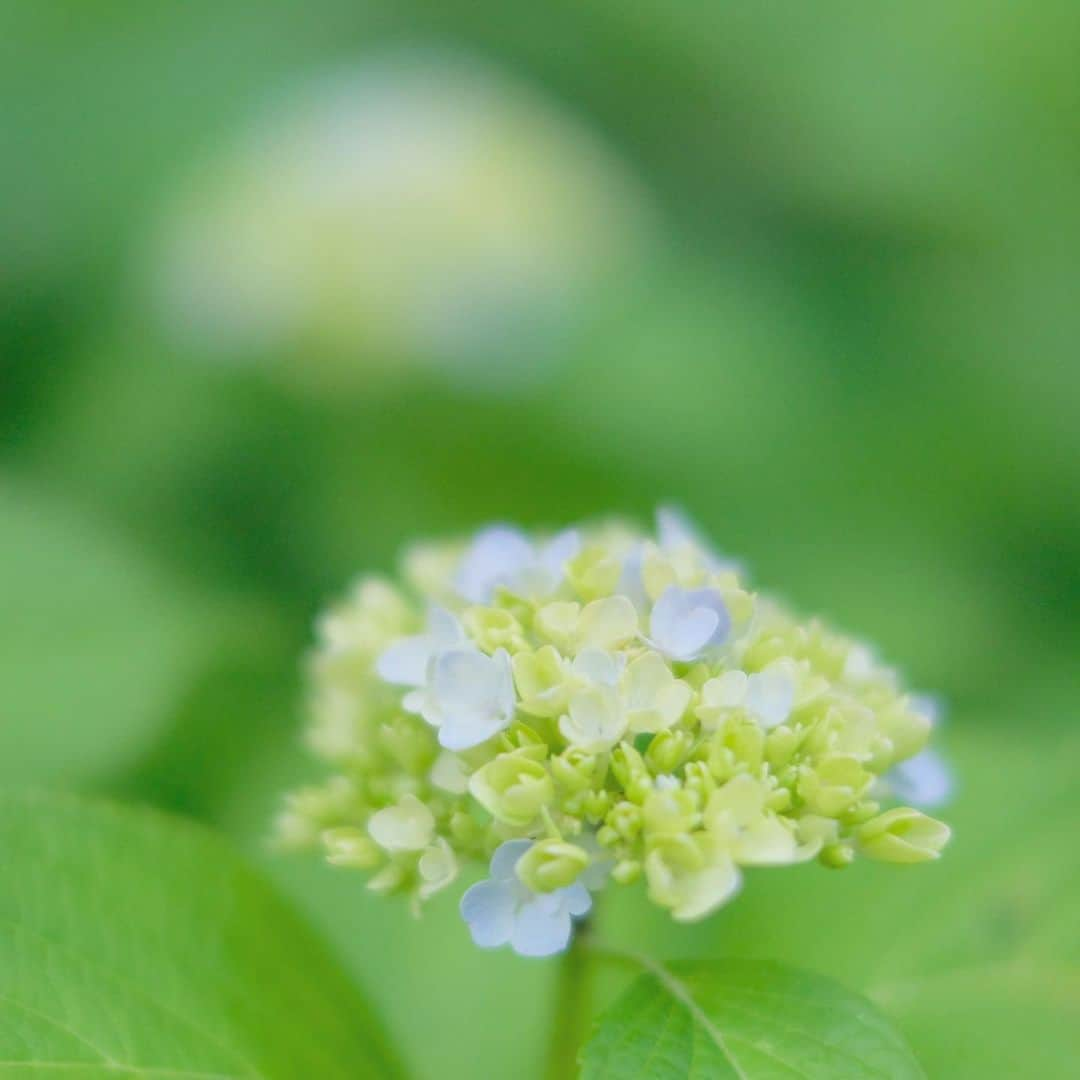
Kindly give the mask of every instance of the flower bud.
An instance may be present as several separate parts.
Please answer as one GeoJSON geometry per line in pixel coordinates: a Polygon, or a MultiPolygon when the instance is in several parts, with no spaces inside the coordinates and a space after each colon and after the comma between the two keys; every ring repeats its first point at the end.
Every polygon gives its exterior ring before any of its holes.
{"type": "Polygon", "coordinates": [[[536,842],[516,864],[516,873],[520,880],[535,892],[543,893],[566,887],[573,883],[589,864],[589,854],[581,848],[561,840],[549,839],[536,842]]]}
{"type": "Polygon", "coordinates": [[[717,781],[724,782],[744,767],[755,773],[760,767],[763,759],[765,734],[752,719],[741,713],[729,717],[714,736],[710,746],[708,760],[710,770],[717,781]]]}
{"type": "Polygon", "coordinates": [[[558,650],[553,645],[546,645],[534,652],[526,651],[518,652],[513,658],[512,667],[522,709],[533,716],[544,717],[555,717],[565,711],[573,685],[568,667],[558,650]]]}
{"type": "Polygon", "coordinates": [[[914,809],[899,807],[885,812],[860,827],[857,832],[860,849],[867,856],[877,860],[896,863],[913,863],[937,859],[950,837],[950,829],[945,824],[914,809]]]}
{"type": "Polygon", "coordinates": [[[602,545],[597,544],[585,547],[566,564],[567,579],[581,598],[586,602],[608,596],[616,591],[622,572],[622,562],[602,545]]]}
{"type": "Polygon", "coordinates": [[[536,817],[542,808],[555,798],[554,784],[546,768],[523,749],[499,755],[472,775],[469,782],[469,791],[478,802],[503,824],[518,828],[526,828],[536,817]]]}
{"type": "Polygon", "coordinates": [[[642,812],[640,807],[633,803],[627,801],[623,801],[616,804],[610,811],[605,822],[622,838],[629,841],[634,839],[640,833],[642,825],[642,812]]]}
{"type": "Polygon", "coordinates": [[[480,649],[490,655],[502,647],[512,654],[527,648],[522,626],[513,613],[502,608],[475,606],[467,610],[462,617],[463,624],[470,637],[480,649]]]}
{"type": "Polygon", "coordinates": [[[321,838],[326,852],[328,862],[335,866],[360,869],[372,869],[382,860],[382,854],[377,844],[360,829],[355,827],[339,827],[323,831],[321,838]]]}
{"type": "Polygon", "coordinates": [[[692,745],[692,739],[688,732],[665,730],[657,733],[650,742],[645,754],[645,762],[654,775],[671,774],[682,764],[689,752],[692,745]]]}
{"type": "Polygon", "coordinates": [[[801,775],[798,784],[798,792],[811,813],[835,817],[847,810],[859,799],[873,780],[873,775],[863,768],[857,758],[849,755],[832,755],[821,760],[815,767],[806,769],[801,775]]]}
{"type": "Polygon", "coordinates": [[[646,832],[650,835],[674,835],[689,832],[696,824],[700,817],[698,800],[693,792],[682,788],[672,790],[655,790],[646,800],[643,807],[643,821],[646,832]]]}
{"type": "Polygon", "coordinates": [[[577,747],[570,747],[554,758],[550,762],[552,775],[562,788],[571,793],[575,794],[586,790],[592,786],[597,766],[597,756],[577,747]]]}

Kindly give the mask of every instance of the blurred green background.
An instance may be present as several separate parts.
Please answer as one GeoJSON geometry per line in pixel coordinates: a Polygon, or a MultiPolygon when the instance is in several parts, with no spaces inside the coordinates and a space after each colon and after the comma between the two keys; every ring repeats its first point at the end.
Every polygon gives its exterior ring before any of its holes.
{"type": "Polygon", "coordinates": [[[1080,1028],[1080,865],[1076,654],[1080,589],[1080,265],[1080,7],[1004,0],[947,6],[547,4],[231,0],[164,2],[0,3],[0,474],[0,781],[104,792],[161,806],[226,830],[309,914],[383,1012],[421,1077],[538,1074],[552,965],[475,951],[448,895],[418,924],[347,873],[270,855],[263,843],[280,792],[313,772],[300,746],[302,656],[314,614],[362,570],[391,570],[404,543],[501,519],[546,526],[613,511],[647,520],[658,501],[678,502],[765,587],[866,637],[949,708],[944,742],[957,774],[954,844],[940,864],[903,874],[882,866],[753,874],[741,899],[700,927],[676,928],[634,896],[611,898],[605,933],[667,955],[761,954],[831,973],[880,1000],[908,1033],[932,1077],[1072,1076],[1080,1028]]]}

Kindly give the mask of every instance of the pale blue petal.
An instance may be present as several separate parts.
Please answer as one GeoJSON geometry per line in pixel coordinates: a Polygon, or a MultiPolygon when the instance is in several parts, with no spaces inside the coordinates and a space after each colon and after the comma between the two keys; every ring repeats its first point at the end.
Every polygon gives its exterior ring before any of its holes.
{"type": "Polygon", "coordinates": [[[887,773],[885,778],[895,798],[899,801],[917,808],[929,809],[942,805],[950,798],[953,788],[952,772],[942,757],[933,750],[928,749],[908,760],[900,763],[887,773]]]}
{"type": "Polygon", "coordinates": [[[576,917],[580,917],[588,913],[592,905],[592,899],[588,890],[582,882],[578,881],[559,891],[564,905],[569,914],[576,917]]]}
{"type": "Polygon", "coordinates": [[[518,910],[510,940],[511,947],[521,956],[540,957],[556,954],[565,950],[571,937],[572,925],[570,914],[563,907],[552,914],[545,909],[534,901],[524,905],[518,910]]]}
{"type": "Polygon", "coordinates": [[[515,926],[515,894],[505,883],[494,881],[484,881],[471,886],[463,896],[460,903],[461,915],[468,925],[472,938],[477,945],[484,948],[494,948],[510,942],[515,926]]]}
{"type": "Polygon", "coordinates": [[[498,880],[516,880],[515,868],[518,861],[532,846],[534,841],[528,839],[506,840],[493,854],[490,865],[490,872],[493,879],[498,880]]]}

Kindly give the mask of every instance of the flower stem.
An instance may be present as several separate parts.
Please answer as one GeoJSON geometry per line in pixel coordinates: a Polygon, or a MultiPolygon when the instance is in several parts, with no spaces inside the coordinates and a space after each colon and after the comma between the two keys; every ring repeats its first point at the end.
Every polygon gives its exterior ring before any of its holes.
{"type": "Polygon", "coordinates": [[[570,945],[561,958],[557,979],[547,1066],[545,1074],[546,1080],[571,1080],[578,1075],[578,1056],[585,1039],[590,1009],[590,952],[587,941],[590,929],[590,919],[586,918],[578,923],[570,945]]]}

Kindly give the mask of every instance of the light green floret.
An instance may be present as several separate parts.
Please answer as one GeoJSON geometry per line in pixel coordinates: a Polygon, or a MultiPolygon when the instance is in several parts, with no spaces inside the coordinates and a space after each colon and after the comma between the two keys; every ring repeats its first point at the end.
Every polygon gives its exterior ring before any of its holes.
{"type": "Polygon", "coordinates": [[[278,820],[278,837],[290,847],[322,845],[331,864],[366,871],[372,890],[406,894],[415,906],[452,883],[463,865],[485,861],[506,841],[535,841],[516,865],[517,878],[530,893],[554,893],[580,881],[594,889],[602,876],[622,885],[643,879],[648,896],[681,921],[701,918],[738,892],[744,867],[777,867],[817,859],[824,867],[846,867],[859,856],[901,864],[937,859],[949,837],[948,827],[910,807],[884,807],[890,770],[921,753],[931,733],[931,716],[864,647],[751,592],[736,569],[722,561],[670,514],[653,537],[616,524],[585,528],[537,540],[502,527],[484,531],[469,545],[432,545],[408,554],[404,586],[367,578],[318,624],[318,644],[311,659],[308,746],[333,770],[323,786],[291,794],[278,820]]]}

